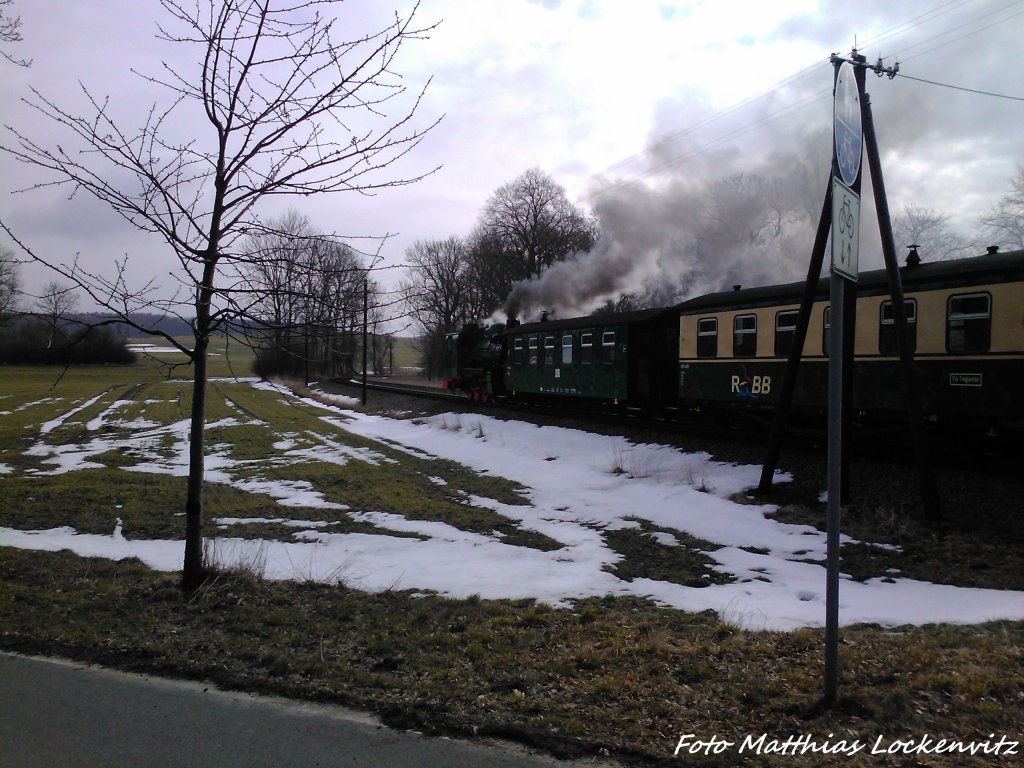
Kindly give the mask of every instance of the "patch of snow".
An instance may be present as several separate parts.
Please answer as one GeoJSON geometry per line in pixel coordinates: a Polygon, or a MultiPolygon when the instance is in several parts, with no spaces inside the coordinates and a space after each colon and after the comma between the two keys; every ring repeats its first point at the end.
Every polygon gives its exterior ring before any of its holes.
{"type": "Polygon", "coordinates": [[[56,428],[62,425],[71,417],[92,405],[103,397],[107,392],[103,392],[66,412],[55,419],[45,422],[40,429],[40,434],[47,434],[51,432],[56,428]]]}
{"type": "Polygon", "coordinates": [[[646,534],[663,546],[676,547],[680,546],[678,539],[673,535],[667,532],[659,531],[653,531],[646,534]]]}
{"type": "MultiPolygon", "coordinates": [[[[375,525],[382,533],[331,533],[309,520],[294,520],[299,542],[255,541],[215,539],[219,561],[257,562],[268,579],[315,578],[375,591],[399,587],[433,591],[457,597],[532,598],[560,606],[585,596],[628,595],[649,597],[662,605],[690,611],[714,610],[729,622],[752,629],[783,629],[824,625],[825,567],[825,535],[815,528],[774,521],[772,506],[734,503],[730,496],[758,484],[760,467],[718,462],[705,453],[686,454],[668,445],[636,444],[570,429],[450,414],[418,420],[390,419],[294,396],[278,385],[258,381],[254,387],[273,391],[290,403],[302,402],[318,409],[324,429],[279,440],[272,460],[381,461],[384,452],[351,448],[338,429],[424,459],[441,458],[521,484],[528,504],[515,505],[470,495],[465,501],[503,515],[523,529],[542,533],[561,545],[549,552],[516,545],[497,533],[471,533],[439,521],[412,520],[391,512],[349,512],[353,519],[375,525]],[[691,587],[650,579],[621,580],[606,568],[622,558],[605,542],[605,530],[641,527],[638,518],[662,529],[648,534],[664,545],[678,544],[674,530],[708,541],[714,569],[735,579],[733,583],[691,587]],[[417,534],[420,538],[389,536],[388,531],[417,534]]],[[[840,619],[843,624],[870,622],[891,625],[943,622],[966,623],[1000,619],[1024,620],[1024,592],[949,587],[889,576],[859,583],[844,575],[840,592],[840,619]]],[[[39,442],[28,452],[69,469],[88,465],[88,457],[113,447],[143,460],[129,470],[186,474],[188,420],[128,436],[63,447],[39,442]],[[156,444],[165,449],[169,437],[173,444],[171,459],[153,449],[156,444]]],[[[122,540],[61,529],[31,532],[0,529],[0,545],[45,549],[68,548],[83,555],[136,556],[157,569],[176,570],[181,567],[183,542],[122,540]]],[[[281,505],[341,509],[305,481],[271,482],[237,474],[244,467],[248,476],[260,462],[232,460],[226,446],[212,446],[208,458],[207,479],[276,498],[281,505]]],[[[287,516],[266,519],[288,524],[287,516]]]]}
{"type": "Polygon", "coordinates": [[[181,350],[173,346],[148,343],[134,343],[125,345],[127,349],[133,352],[148,354],[184,354],[181,350]]]}
{"type": "Polygon", "coordinates": [[[317,397],[331,402],[349,406],[355,406],[361,404],[361,400],[355,397],[344,395],[326,392],[318,387],[311,385],[310,390],[315,392],[317,397]]]}
{"type": "Polygon", "coordinates": [[[86,423],[86,429],[89,431],[98,431],[113,412],[128,405],[132,401],[126,400],[117,400],[109,406],[95,418],[86,423]]]}

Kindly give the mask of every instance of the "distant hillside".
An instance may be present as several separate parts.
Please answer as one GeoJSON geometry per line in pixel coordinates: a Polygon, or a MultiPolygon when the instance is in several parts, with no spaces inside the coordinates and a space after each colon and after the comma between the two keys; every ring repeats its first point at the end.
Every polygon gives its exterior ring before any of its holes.
{"type": "MultiPolygon", "coordinates": [[[[188,335],[193,331],[189,323],[177,317],[152,313],[136,313],[131,316],[132,320],[142,326],[156,332],[162,332],[172,336],[188,335]]],[[[112,319],[113,315],[100,313],[78,314],[78,319],[84,322],[97,322],[112,319]]],[[[117,322],[112,325],[123,331],[126,335],[134,337],[146,335],[134,327],[122,322],[117,322]]]]}

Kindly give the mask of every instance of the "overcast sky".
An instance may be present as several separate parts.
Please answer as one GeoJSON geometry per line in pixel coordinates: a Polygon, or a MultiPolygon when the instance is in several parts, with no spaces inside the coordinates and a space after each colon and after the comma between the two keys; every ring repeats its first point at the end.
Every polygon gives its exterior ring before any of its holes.
{"type": "MultiPolygon", "coordinates": [[[[422,123],[445,116],[402,168],[411,175],[440,164],[441,169],[416,185],[365,198],[342,194],[300,200],[298,206],[322,230],[339,234],[394,235],[383,246],[384,263],[399,264],[411,241],[469,234],[489,193],[528,169],[537,166],[565,187],[571,201],[591,209],[609,194],[649,200],[682,179],[692,182],[735,173],[775,173],[793,153],[827,153],[831,120],[831,52],[848,53],[855,42],[869,60],[900,61],[902,75],[1012,96],[1017,100],[974,94],[901,78],[868,80],[893,213],[908,204],[938,209],[968,235],[989,204],[1009,190],[1008,179],[1024,159],[1024,91],[1020,53],[1024,30],[1024,1],[1000,0],[818,2],[599,0],[423,0],[418,13],[424,23],[440,22],[430,39],[409,44],[396,66],[412,89],[433,78],[420,109],[422,123]]],[[[187,71],[190,61],[152,37],[162,12],[155,0],[14,0],[25,40],[8,50],[33,62],[27,70],[0,61],[2,122],[54,143],[61,135],[20,103],[31,85],[60,104],[79,105],[78,81],[111,100],[127,127],[139,126],[150,103],[164,97],[129,71],[156,72],[164,59],[187,71]]],[[[50,188],[12,196],[11,191],[46,180],[38,171],[0,156],[0,216],[34,249],[52,258],[80,258],[93,265],[127,253],[134,261],[133,276],[164,275],[173,268],[158,242],[147,241],[97,203],[50,188]]],[[[348,0],[338,11],[352,35],[381,27],[394,10],[409,11],[409,0],[348,0]]],[[[663,198],[647,207],[663,221],[687,215],[663,198]]],[[[861,266],[878,266],[869,234],[861,266]]],[[[50,278],[25,268],[27,290],[50,278]]],[[[791,279],[791,265],[778,269],[780,279],[791,279]]],[[[394,271],[381,274],[385,284],[398,279],[394,271]]],[[[806,264],[809,243],[795,261],[806,264]]]]}

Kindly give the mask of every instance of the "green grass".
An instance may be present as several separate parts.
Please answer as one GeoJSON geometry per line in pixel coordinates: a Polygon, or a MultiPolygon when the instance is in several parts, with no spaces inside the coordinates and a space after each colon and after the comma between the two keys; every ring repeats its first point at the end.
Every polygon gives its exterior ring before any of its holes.
{"type": "MultiPolygon", "coordinates": [[[[191,382],[163,378],[150,360],[131,366],[67,371],[0,369],[0,386],[10,383],[4,408],[12,413],[0,416],[0,462],[11,470],[5,477],[6,494],[0,498],[0,525],[23,529],[42,529],[70,525],[81,532],[109,534],[119,516],[127,538],[182,538],[185,480],[181,476],[126,471],[146,461],[179,459],[178,475],[187,446],[180,435],[152,433],[151,425],[164,426],[188,420],[192,395],[191,382]],[[40,444],[54,451],[86,451],[93,467],[59,474],[47,457],[35,455],[40,444]],[[39,427],[98,396],[97,400],[43,434],[39,427]],[[121,422],[140,420],[151,427],[130,427],[121,422]],[[103,414],[108,416],[102,424],[89,422],[103,414]]],[[[451,462],[413,457],[397,448],[350,434],[320,418],[327,413],[322,407],[274,392],[227,380],[211,381],[207,391],[207,449],[234,462],[226,469],[233,481],[303,482],[334,504],[344,505],[345,509],[284,507],[269,495],[208,481],[205,487],[205,515],[208,521],[218,517],[290,518],[326,521],[330,532],[385,532],[350,516],[351,512],[387,512],[418,520],[441,521],[466,531],[501,536],[504,543],[550,550],[563,546],[545,535],[520,528],[516,521],[470,500],[473,495],[506,504],[526,504],[519,487],[503,478],[473,473],[451,462]],[[346,452],[339,461],[320,460],[325,453],[346,452]]],[[[234,525],[222,530],[209,523],[206,534],[292,540],[298,529],[278,524],[234,525]]]]}
{"type": "MultiPolygon", "coordinates": [[[[209,347],[208,374],[212,377],[248,377],[252,375],[252,366],[255,356],[251,348],[225,337],[216,336],[211,339],[209,347]]],[[[138,353],[137,367],[149,369],[158,376],[176,378],[191,378],[191,368],[186,365],[188,358],[182,352],[161,352],[152,353],[138,353]]],[[[170,347],[169,342],[157,337],[141,337],[129,339],[129,343],[147,344],[160,347],[170,347]]],[[[190,349],[194,344],[194,338],[183,336],[176,339],[190,349]]]]}
{"type": "Polygon", "coordinates": [[[417,347],[417,342],[415,339],[402,337],[395,337],[394,342],[394,369],[414,367],[419,366],[420,353],[417,347]]]}
{"type": "Polygon", "coordinates": [[[684,532],[654,525],[648,521],[633,517],[626,518],[637,524],[638,528],[624,528],[604,531],[606,545],[622,556],[621,560],[605,568],[622,579],[631,581],[636,578],[645,578],[675,583],[693,587],[704,587],[714,584],[731,583],[734,579],[713,569],[714,560],[705,553],[721,548],[713,543],[698,539],[684,532]],[[668,534],[678,542],[675,546],[662,543],[655,538],[654,533],[668,534]]]}
{"type": "MultiPolygon", "coordinates": [[[[122,520],[124,537],[130,539],[183,539],[185,531],[184,519],[185,485],[181,478],[125,471],[116,469],[86,469],[64,474],[42,477],[8,477],[4,479],[4,498],[0,506],[0,525],[22,530],[38,530],[67,525],[82,533],[110,535],[118,517],[122,520]]],[[[325,520],[324,509],[289,507],[287,511],[268,496],[241,491],[222,484],[210,483],[205,491],[206,534],[212,536],[218,532],[213,520],[219,517],[288,518],[315,520],[325,520]]],[[[290,541],[296,529],[291,528],[281,538],[290,541]]],[[[242,534],[246,538],[256,538],[250,531],[242,534]]]]}

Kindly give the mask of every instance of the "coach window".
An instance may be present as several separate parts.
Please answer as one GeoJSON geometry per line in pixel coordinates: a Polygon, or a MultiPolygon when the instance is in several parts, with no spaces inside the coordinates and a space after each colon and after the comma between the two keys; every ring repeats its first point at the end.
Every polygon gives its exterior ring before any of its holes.
{"type": "Polygon", "coordinates": [[[755,314],[735,316],[733,322],[733,357],[755,357],[757,352],[757,319],[755,314]]]}
{"type": "Polygon", "coordinates": [[[613,331],[607,332],[602,333],[602,347],[601,358],[603,363],[612,364],[615,362],[615,353],[616,333],[613,331]]]}
{"type": "Polygon", "coordinates": [[[777,312],[775,320],[775,334],[774,355],[777,357],[785,357],[789,355],[793,344],[799,312],[795,310],[777,312]]]}
{"type": "Polygon", "coordinates": [[[513,350],[513,365],[519,367],[523,366],[524,356],[524,342],[523,337],[516,337],[514,341],[513,350]]]}
{"type": "Polygon", "coordinates": [[[713,358],[717,357],[718,337],[718,318],[700,318],[697,323],[697,356],[700,358],[713,358]]]}
{"type": "Polygon", "coordinates": [[[538,352],[539,348],[539,338],[536,336],[530,336],[528,341],[529,349],[528,365],[536,367],[540,365],[540,360],[538,352]]]}
{"type": "Polygon", "coordinates": [[[555,363],[555,336],[546,336],[544,346],[544,365],[548,367],[553,367],[555,363]]]}
{"type": "Polygon", "coordinates": [[[562,336],[562,364],[567,365],[573,363],[573,338],[571,334],[567,334],[562,336]]]}
{"type": "MultiPolygon", "coordinates": [[[[899,346],[898,337],[894,314],[894,305],[892,301],[883,301],[880,307],[879,344],[879,353],[883,355],[895,355],[899,353],[899,346]]],[[[912,352],[916,350],[917,321],[916,312],[916,300],[910,299],[904,301],[905,313],[907,321],[910,343],[910,348],[912,352]]]]}
{"type": "Polygon", "coordinates": [[[989,351],[991,332],[991,296],[987,293],[975,293],[950,296],[947,306],[947,350],[951,353],[977,353],[989,351]]]}
{"type": "Polygon", "coordinates": [[[580,360],[582,364],[591,364],[593,361],[593,334],[588,332],[581,334],[581,351],[580,360]]]}

